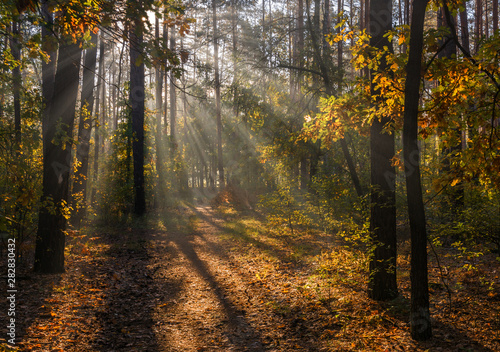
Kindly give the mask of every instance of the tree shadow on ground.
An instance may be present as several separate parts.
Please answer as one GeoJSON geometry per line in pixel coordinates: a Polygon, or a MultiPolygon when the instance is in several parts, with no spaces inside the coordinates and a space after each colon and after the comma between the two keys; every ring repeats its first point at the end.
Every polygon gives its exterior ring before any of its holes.
{"type": "MultiPolygon", "coordinates": [[[[155,308],[163,302],[166,296],[171,297],[178,293],[178,282],[158,282],[154,277],[154,269],[151,258],[148,253],[147,246],[151,239],[151,232],[131,229],[118,233],[106,234],[101,237],[102,241],[110,246],[106,254],[107,260],[103,263],[98,276],[106,283],[105,293],[102,306],[96,310],[97,326],[95,327],[98,331],[91,343],[93,350],[100,351],[147,351],[155,352],[164,350],[158,343],[155,324],[155,308]]],[[[89,272],[85,275],[95,275],[96,273],[89,272]]]]}
{"type": "MultiPolygon", "coordinates": [[[[486,346],[480,341],[475,340],[469,331],[460,329],[440,319],[432,319],[434,311],[431,311],[433,337],[427,341],[415,341],[416,345],[423,350],[433,350],[439,347],[441,351],[486,352],[493,352],[493,350],[486,346]]],[[[386,319],[385,323],[397,326],[407,326],[409,331],[410,299],[399,295],[396,299],[385,302],[375,302],[386,314],[386,319]]]]}
{"type": "MultiPolygon", "coordinates": [[[[45,301],[52,295],[54,288],[60,283],[62,274],[40,274],[29,272],[25,273],[21,272],[17,272],[16,278],[15,307],[15,316],[9,316],[7,312],[10,303],[7,299],[8,295],[6,285],[8,280],[2,280],[3,284],[1,290],[5,294],[4,299],[0,300],[0,322],[3,332],[0,339],[0,344],[11,338],[7,336],[7,327],[10,323],[10,317],[15,318],[15,336],[16,346],[20,348],[30,347],[32,336],[27,336],[27,330],[35,321],[47,319],[48,320],[52,319],[49,308],[45,301]]],[[[7,273],[6,267],[1,266],[0,271],[7,273]]]]}
{"type": "Polygon", "coordinates": [[[222,308],[225,317],[222,321],[223,327],[223,333],[230,343],[232,348],[241,351],[261,351],[265,350],[263,343],[259,334],[249,323],[245,318],[243,311],[232,302],[229,294],[226,289],[211,272],[209,267],[204,260],[200,258],[193,242],[194,236],[198,235],[194,233],[189,234],[183,233],[169,233],[168,238],[189,261],[195,271],[209,287],[211,292],[216,298],[222,308]]]}
{"type": "MultiPolygon", "coordinates": [[[[237,264],[228,253],[228,248],[210,239],[205,231],[210,232],[214,229],[222,234],[230,231],[224,224],[224,220],[210,212],[206,213],[206,208],[191,208],[192,216],[206,223],[201,229],[195,224],[184,228],[184,233],[180,232],[175,235],[170,235],[170,239],[189,260],[200,276],[207,282],[221,304],[227,317],[225,324],[225,333],[237,350],[249,350],[256,351],[272,349],[268,344],[275,341],[264,339],[256,328],[252,327],[252,322],[246,319],[247,313],[246,306],[257,302],[252,302],[255,297],[265,297],[267,304],[257,303],[259,307],[269,311],[261,318],[269,320],[270,314],[277,323],[274,329],[279,330],[283,336],[279,338],[282,342],[286,339],[294,341],[296,349],[301,350],[314,351],[320,349],[311,340],[311,336],[307,336],[307,320],[296,310],[287,308],[289,304],[265,289],[255,284],[255,279],[254,275],[246,276],[238,272],[237,264]],[[239,297],[235,297],[237,293],[218,279],[210,272],[211,268],[201,259],[198,252],[201,246],[222,265],[234,270],[232,275],[237,276],[245,285],[244,290],[240,289],[239,297]],[[206,224],[213,228],[207,229],[206,224]],[[244,306],[240,303],[245,300],[244,306]]],[[[258,245],[271,252],[275,253],[279,249],[264,243],[258,245]]],[[[283,254],[280,260],[287,261],[293,260],[283,254]]]]}

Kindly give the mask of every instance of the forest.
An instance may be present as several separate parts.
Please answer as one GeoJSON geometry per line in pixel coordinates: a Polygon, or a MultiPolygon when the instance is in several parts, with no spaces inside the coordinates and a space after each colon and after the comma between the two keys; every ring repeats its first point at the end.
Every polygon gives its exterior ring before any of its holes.
{"type": "Polygon", "coordinates": [[[481,351],[500,351],[500,41],[498,0],[5,0],[0,3],[0,285],[0,351],[481,351]]]}

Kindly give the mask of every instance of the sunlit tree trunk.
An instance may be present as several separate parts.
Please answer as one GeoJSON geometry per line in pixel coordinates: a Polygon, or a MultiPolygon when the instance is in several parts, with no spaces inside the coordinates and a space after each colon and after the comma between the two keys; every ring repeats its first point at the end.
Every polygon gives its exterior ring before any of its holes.
{"type": "MultiPolygon", "coordinates": [[[[392,164],[392,160],[395,154],[394,150],[395,146],[394,131],[387,126],[391,121],[391,117],[375,115],[370,129],[371,193],[371,212],[370,223],[372,250],[369,266],[370,275],[369,279],[368,292],[370,298],[378,300],[387,300],[397,297],[396,266],[396,228],[395,183],[396,173],[395,168],[392,164]]],[[[392,0],[370,0],[370,14],[369,29],[371,36],[370,45],[380,50],[387,46],[392,50],[392,45],[384,35],[392,28],[392,0]]],[[[378,71],[382,72],[387,69],[386,58],[382,57],[378,71]]],[[[377,72],[372,72],[371,96],[380,94],[373,82],[373,75],[377,72]]]]}
{"type": "MultiPolygon", "coordinates": [[[[133,162],[134,190],[134,214],[141,217],[146,211],[144,177],[144,120],[145,98],[145,75],[143,51],[143,24],[138,15],[132,22],[129,34],[130,38],[130,90],[129,103],[131,107],[132,133],[134,137],[132,142],[133,162]]],[[[142,0],[137,3],[130,3],[129,6],[137,6],[140,14],[142,11],[142,0]]]]}
{"type": "Polygon", "coordinates": [[[86,196],[90,143],[90,138],[92,126],[92,114],[94,103],[94,96],[93,96],[95,76],[97,49],[97,34],[91,34],[91,47],[87,48],[84,57],[83,66],[83,77],[81,93],[81,99],[80,118],[78,132],[78,142],[76,156],[76,163],[73,183],[72,198],[73,198],[72,205],[75,212],[71,222],[78,225],[85,215],[86,209],[86,196]]]}
{"type": "MultiPolygon", "coordinates": [[[[155,138],[156,158],[157,184],[156,196],[161,200],[165,195],[163,190],[163,186],[166,182],[163,167],[163,159],[162,136],[162,122],[163,100],[162,93],[163,95],[163,84],[164,74],[160,64],[155,67],[155,85],[156,89],[155,92],[156,114],[156,129],[155,138]]],[[[156,18],[155,25],[155,39],[159,42],[160,34],[160,27],[159,18],[156,18]]]]}
{"type": "MultiPolygon", "coordinates": [[[[166,136],[168,132],[168,130],[167,132],[168,126],[168,79],[169,75],[165,73],[164,74],[164,82],[165,95],[164,93],[165,98],[163,110],[163,132],[166,136]]],[[[162,38],[163,36],[163,41],[167,46],[168,40],[168,28],[166,24],[165,25],[165,21],[168,17],[168,14],[164,14],[164,18],[163,33],[162,38]]],[[[165,65],[167,65],[167,62],[164,62],[165,65]]],[[[164,145],[166,144],[165,142],[164,145]]]]}
{"type": "MultiPolygon", "coordinates": [[[[297,31],[297,57],[296,64],[299,69],[297,73],[297,79],[296,83],[297,87],[297,101],[299,105],[298,108],[302,106],[303,102],[302,89],[301,90],[304,80],[303,69],[305,65],[304,54],[304,11],[304,7],[303,0],[298,0],[297,13],[297,23],[296,27],[297,31]]],[[[308,181],[307,176],[307,158],[303,155],[300,160],[300,188],[306,190],[308,181]]]]}
{"type": "Polygon", "coordinates": [[[104,98],[103,92],[104,88],[104,82],[103,78],[104,72],[104,42],[101,32],[99,43],[99,57],[98,80],[99,81],[94,109],[95,113],[94,144],[93,176],[93,185],[91,197],[91,203],[94,204],[96,200],[97,194],[98,181],[99,171],[99,159],[101,147],[101,124],[103,124],[103,120],[100,112],[101,110],[102,101],[104,98]]]}
{"type": "MultiPolygon", "coordinates": [[[[36,240],[35,259],[34,271],[45,273],[59,273],[64,271],[64,257],[67,204],[69,193],[69,181],[71,166],[71,157],[73,130],[78,89],[81,52],[82,51],[78,43],[73,43],[71,38],[62,35],[59,51],[52,98],[50,104],[50,110],[44,122],[43,138],[44,142],[43,165],[43,186],[36,240]]],[[[43,76],[50,80],[49,74],[43,76]]]]}
{"type": "Polygon", "coordinates": [[[411,25],[409,57],[407,67],[405,91],[405,102],[403,134],[403,149],[407,194],[407,199],[411,236],[411,307],[410,324],[411,334],[414,339],[421,340],[429,339],[432,335],[429,307],[427,255],[427,241],[425,211],[423,200],[420,170],[420,153],[418,143],[418,108],[420,97],[421,66],[423,42],[423,32],[426,8],[428,0],[414,0],[411,25]]]}
{"type": "MultiPolygon", "coordinates": [[[[112,109],[111,113],[113,124],[113,131],[116,131],[118,127],[117,104],[117,86],[117,72],[117,63],[115,58],[115,54],[116,48],[114,43],[113,42],[111,47],[112,53],[112,99],[112,109]]],[[[120,60],[121,62],[121,58],[120,56],[120,60]]]]}
{"type": "Polygon", "coordinates": [[[219,187],[224,187],[225,181],[223,163],[222,136],[222,128],[221,105],[220,88],[219,65],[218,29],[217,28],[217,0],[212,0],[213,19],[214,43],[214,59],[215,81],[215,96],[216,114],[217,136],[217,164],[219,187]]]}

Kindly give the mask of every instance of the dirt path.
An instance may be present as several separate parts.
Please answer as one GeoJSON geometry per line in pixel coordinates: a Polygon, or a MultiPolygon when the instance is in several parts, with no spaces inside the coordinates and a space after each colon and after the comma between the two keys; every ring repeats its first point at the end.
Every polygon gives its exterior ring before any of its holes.
{"type": "MultiPolygon", "coordinates": [[[[491,294],[477,304],[465,297],[461,304],[464,308],[453,317],[449,317],[445,292],[433,292],[435,338],[422,344],[410,339],[407,323],[407,280],[402,280],[402,298],[388,304],[366,300],[364,264],[355,264],[359,258],[352,252],[332,245],[330,236],[315,233],[296,236],[264,231],[257,214],[219,214],[207,207],[181,208],[132,228],[99,227],[97,231],[85,234],[71,233],[67,248],[67,272],[56,275],[39,275],[28,272],[21,274],[16,299],[16,338],[18,351],[57,352],[218,351],[445,351],[468,350],[490,352],[498,350],[498,331],[494,330],[497,295],[491,294]]],[[[0,312],[7,311],[6,300],[1,300],[0,312]]],[[[4,335],[0,335],[0,352],[6,340],[4,335]]],[[[6,326],[5,316],[0,315],[0,326],[6,326]]]]}
{"type": "Polygon", "coordinates": [[[286,326],[284,318],[275,314],[272,307],[265,304],[269,298],[256,276],[260,268],[253,266],[259,263],[241,263],[241,256],[234,256],[227,244],[220,237],[222,221],[213,215],[211,208],[195,208],[190,218],[195,220],[190,232],[167,232],[157,236],[151,243],[150,251],[158,266],[155,277],[158,281],[165,280],[177,283],[177,289],[166,295],[162,308],[155,313],[155,319],[158,323],[157,337],[164,351],[254,351],[277,350],[316,350],[312,336],[286,336],[281,330],[286,326]]]}
{"type": "MultiPolygon", "coordinates": [[[[166,296],[162,308],[155,313],[155,319],[158,323],[158,334],[160,345],[167,351],[190,351],[211,350],[244,351],[242,350],[257,351],[264,350],[263,338],[255,328],[256,319],[250,320],[245,311],[241,309],[241,300],[252,305],[252,299],[248,292],[247,282],[249,278],[238,275],[236,266],[222,246],[216,243],[217,223],[211,224],[205,220],[201,220],[194,230],[189,233],[178,232],[161,234],[152,243],[151,251],[158,265],[155,277],[159,282],[163,280],[177,282],[177,288],[166,296]],[[165,247],[153,245],[155,243],[164,243],[165,247]]],[[[211,217],[207,208],[196,209],[201,219],[211,217]]]]}
{"type": "Polygon", "coordinates": [[[239,248],[237,253],[233,252],[235,242],[222,238],[227,231],[222,220],[208,207],[179,209],[176,219],[165,219],[164,230],[139,229],[110,230],[95,237],[70,241],[67,259],[67,272],[61,275],[32,275],[19,285],[17,340],[21,351],[108,351],[301,351],[316,351],[315,337],[302,328],[300,320],[284,301],[287,291],[279,298],[262,278],[268,270],[263,267],[263,261],[244,255],[239,248]]]}

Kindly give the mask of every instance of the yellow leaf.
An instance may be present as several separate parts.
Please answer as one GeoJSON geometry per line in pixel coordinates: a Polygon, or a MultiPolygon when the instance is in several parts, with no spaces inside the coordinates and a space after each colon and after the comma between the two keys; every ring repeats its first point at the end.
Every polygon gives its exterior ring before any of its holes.
{"type": "Polygon", "coordinates": [[[454,179],[451,183],[452,188],[454,186],[460,182],[460,179],[456,178],[457,179],[454,179]]]}

